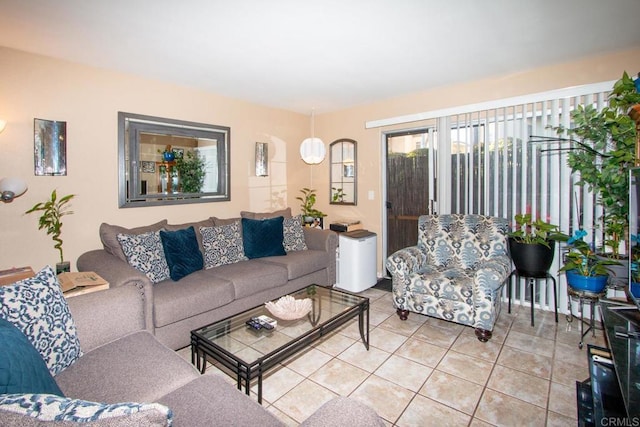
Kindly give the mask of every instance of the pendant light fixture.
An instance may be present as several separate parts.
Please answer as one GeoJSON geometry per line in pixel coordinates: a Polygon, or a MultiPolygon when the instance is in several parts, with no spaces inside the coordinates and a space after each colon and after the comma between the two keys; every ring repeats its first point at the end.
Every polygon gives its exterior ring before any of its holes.
{"type": "Polygon", "coordinates": [[[312,109],[311,120],[311,137],[303,140],[300,146],[300,154],[303,161],[308,164],[319,164],[325,159],[326,151],[323,141],[321,139],[314,136],[314,112],[312,109]]]}

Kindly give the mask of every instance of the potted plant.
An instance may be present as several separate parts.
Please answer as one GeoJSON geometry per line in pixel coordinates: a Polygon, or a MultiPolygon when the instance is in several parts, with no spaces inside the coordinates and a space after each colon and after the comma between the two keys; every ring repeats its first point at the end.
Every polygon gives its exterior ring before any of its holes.
{"type": "Polygon", "coordinates": [[[346,196],[344,192],[343,188],[338,188],[332,187],[333,192],[332,197],[332,202],[337,203],[343,203],[346,196]]]}
{"type": "Polygon", "coordinates": [[[633,107],[640,103],[640,95],[632,78],[625,71],[622,77],[614,85],[608,99],[608,105],[598,112],[592,105],[579,106],[571,112],[572,127],[568,129],[561,126],[554,128],[559,135],[566,134],[576,145],[568,154],[568,163],[573,172],[579,172],[581,178],[577,185],[585,185],[596,194],[604,210],[603,221],[604,243],[610,250],[610,256],[618,260],[620,253],[620,247],[624,237],[629,209],[628,193],[629,187],[627,176],[628,170],[636,164],[636,145],[637,135],[636,124],[630,115],[634,112],[633,107]]]}
{"type": "Polygon", "coordinates": [[[307,188],[303,188],[301,191],[304,197],[300,196],[296,197],[296,199],[302,201],[301,205],[300,205],[305,225],[314,226],[318,226],[322,229],[322,218],[326,216],[324,213],[314,208],[317,199],[316,190],[307,188]]]}
{"type": "Polygon", "coordinates": [[[181,193],[200,193],[203,185],[206,172],[206,163],[203,157],[196,152],[187,151],[185,155],[177,156],[175,168],[177,171],[179,177],[181,193]]]}
{"type": "Polygon", "coordinates": [[[61,233],[63,216],[73,214],[73,211],[70,212],[68,202],[76,195],[70,194],[58,199],[56,190],[54,189],[51,194],[50,198],[44,202],[40,202],[24,213],[27,214],[38,211],[43,212],[39,218],[39,225],[38,229],[45,229],[46,234],[51,235],[54,242],[54,248],[58,250],[60,255],[60,262],[56,264],[56,273],[70,271],[70,263],[64,260],[61,233]]]}
{"type": "Polygon", "coordinates": [[[568,285],[575,290],[599,293],[603,291],[612,272],[610,267],[621,264],[615,260],[599,256],[591,246],[581,238],[587,233],[583,233],[578,237],[575,236],[571,238],[565,235],[560,239],[564,240],[566,238],[568,251],[564,258],[564,264],[559,271],[565,272],[568,285]]]}
{"type": "Polygon", "coordinates": [[[514,218],[516,223],[515,230],[508,233],[509,252],[513,262],[519,275],[529,277],[546,277],[548,271],[554,258],[555,248],[555,240],[562,237],[557,225],[551,224],[540,219],[533,220],[530,213],[516,214],[514,218]]]}

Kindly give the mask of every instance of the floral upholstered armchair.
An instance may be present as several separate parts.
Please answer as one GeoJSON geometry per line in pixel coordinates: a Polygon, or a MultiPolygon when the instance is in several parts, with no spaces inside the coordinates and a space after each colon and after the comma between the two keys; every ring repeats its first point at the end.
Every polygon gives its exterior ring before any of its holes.
{"type": "Polygon", "coordinates": [[[386,265],[392,276],[393,298],[400,320],[406,320],[410,311],[474,327],[476,335],[480,341],[485,342],[491,338],[493,328],[500,311],[500,293],[511,272],[511,261],[507,251],[508,220],[501,218],[477,215],[448,214],[444,215],[425,215],[418,218],[418,245],[398,250],[387,259],[386,265]]]}

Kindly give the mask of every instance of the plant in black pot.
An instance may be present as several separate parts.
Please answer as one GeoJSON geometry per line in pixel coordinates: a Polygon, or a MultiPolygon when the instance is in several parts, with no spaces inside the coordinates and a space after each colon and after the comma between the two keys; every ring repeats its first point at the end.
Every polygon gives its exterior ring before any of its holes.
{"type": "Polygon", "coordinates": [[[516,225],[515,230],[508,234],[509,253],[519,275],[529,277],[546,277],[554,257],[555,251],[555,241],[563,237],[557,226],[544,221],[539,218],[533,221],[531,213],[524,214],[516,214],[514,218],[516,225]]]}

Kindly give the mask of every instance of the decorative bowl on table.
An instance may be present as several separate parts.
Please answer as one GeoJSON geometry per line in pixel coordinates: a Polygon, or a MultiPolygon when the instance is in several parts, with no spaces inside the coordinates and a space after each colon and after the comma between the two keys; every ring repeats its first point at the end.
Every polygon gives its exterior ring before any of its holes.
{"type": "Polygon", "coordinates": [[[300,299],[296,299],[289,295],[279,298],[276,302],[270,301],[264,304],[268,311],[276,317],[283,320],[293,320],[301,318],[308,314],[312,307],[312,302],[310,298],[300,299]]]}

